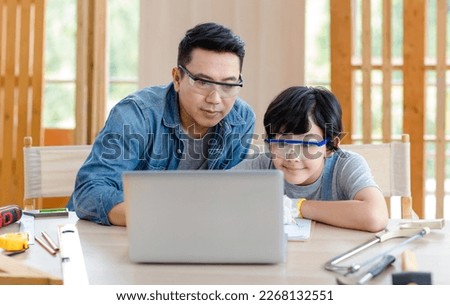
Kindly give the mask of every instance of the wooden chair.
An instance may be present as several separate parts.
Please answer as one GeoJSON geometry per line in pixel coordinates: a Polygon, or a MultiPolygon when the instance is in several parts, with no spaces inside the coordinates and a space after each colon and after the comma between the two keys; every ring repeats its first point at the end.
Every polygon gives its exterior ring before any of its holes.
{"type": "Polygon", "coordinates": [[[29,209],[36,208],[42,208],[42,203],[38,198],[61,197],[67,197],[71,195],[73,191],[75,183],[75,179],[79,169],[87,158],[92,148],[92,145],[42,146],[32,146],[32,137],[25,137],[24,140],[24,207],[29,209]]]}
{"type": "Polygon", "coordinates": [[[371,170],[375,180],[385,196],[390,211],[390,199],[395,196],[399,196],[401,201],[401,218],[408,219],[418,218],[412,207],[410,163],[410,149],[409,134],[403,134],[400,142],[394,142],[379,144],[349,144],[341,145],[342,149],[356,152],[365,158],[371,170]]]}

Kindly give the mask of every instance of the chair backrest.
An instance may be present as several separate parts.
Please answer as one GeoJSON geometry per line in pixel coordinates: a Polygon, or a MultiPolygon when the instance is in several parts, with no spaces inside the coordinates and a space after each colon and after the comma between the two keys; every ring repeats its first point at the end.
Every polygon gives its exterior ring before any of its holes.
{"type": "Polygon", "coordinates": [[[417,216],[412,208],[411,185],[410,162],[410,148],[409,135],[404,134],[401,141],[379,144],[345,144],[341,145],[341,149],[352,151],[357,153],[364,157],[371,169],[374,179],[382,191],[384,196],[388,199],[394,196],[399,196],[401,199],[401,218],[416,218],[417,216]]]}
{"type": "Polygon", "coordinates": [[[91,145],[50,146],[31,146],[31,137],[26,137],[24,150],[24,199],[52,197],[63,197],[70,196],[73,192],[76,176],[80,168],[88,156],[92,148],[91,145]]]}

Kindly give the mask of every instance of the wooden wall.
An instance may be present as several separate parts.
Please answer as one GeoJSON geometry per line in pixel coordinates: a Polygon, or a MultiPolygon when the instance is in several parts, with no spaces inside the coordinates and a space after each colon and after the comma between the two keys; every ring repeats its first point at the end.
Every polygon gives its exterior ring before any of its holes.
{"type": "Polygon", "coordinates": [[[437,0],[437,26],[436,30],[437,44],[437,54],[435,63],[426,61],[427,17],[428,0],[402,0],[403,29],[403,52],[401,60],[394,63],[392,53],[393,40],[392,17],[393,0],[367,0],[363,1],[341,0],[330,0],[331,18],[331,87],[343,105],[344,123],[350,135],[344,141],[348,143],[356,140],[366,143],[377,141],[372,134],[373,128],[372,120],[374,112],[372,93],[374,82],[371,77],[373,71],[381,71],[383,79],[381,87],[382,93],[382,132],[381,141],[386,142],[395,140],[397,135],[392,134],[393,121],[401,119],[403,123],[403,133],[409,134],[411,142],[411,165],[413,208],[420,217],[425,217],[425,209],[426,151],[427,142],[436,145],[436,164],[434,169],[436,182],[436,213],[433,217],[442,218],[444,214],[446,143],[448,143],[445,133],[446,119],[445,121],[447,90],[446,73],[449,69],[446,57],[448,44],[447,37],[447,21],[448,2],[444,0],[437,0]],[[382,4],[382,55],[381,62],[374,59],[371,48],[372,44],[371,4],[375,2],[382,4]],[[392,75],[394,71],[402,72],[403,118],[392,117],[392,75]],[[357,140],[353,134],[355,115],[355,73],[360,73],[362,77],[362,103],[362,138],[357,140]],[[425,119],[433,104],[436,104],[436,135],[426,135],[425,119]],[[436,71],[436,97],[427,101],[427,85],[425,81],[427,71],[436,71]],[[360,58],[355,55],[355,40],[362,44],[360,58]],[[361,20],[356,20],[354,14],[356,5],[361,5],[361,20]],[[359,23],[361,36],[356,35],[356,23],[359,23]]]}
{"type": "Polygon", "coordinates": [[[23,140],[25,136],[32,136],[35,145],[40,145],[42,140],[41,118],[43,81],[44,33],[45,0],[0,0],[0,141],[1,145],[0,152],[0,206],[11,203],[22,204],[23,196],[23,140]]]}

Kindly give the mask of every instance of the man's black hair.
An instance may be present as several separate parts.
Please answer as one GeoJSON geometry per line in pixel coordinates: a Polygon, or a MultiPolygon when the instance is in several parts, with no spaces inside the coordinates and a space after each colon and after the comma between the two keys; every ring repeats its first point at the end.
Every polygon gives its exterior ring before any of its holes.
{"type": "Polygon", "coordinates": [[[243,60],[245,55],[245,45],[241,38],[235,34],[228,28],[220,24],[209,22],[211,23],[206,23],[200,24],[187,31],[184,38],[179,42],[177,64],[185,66],[192,60],[192,51],[196,48],[218,52],[230,52],[235,54],[239,57],[240,65],[240,71],[242,71],[243,60]]]}

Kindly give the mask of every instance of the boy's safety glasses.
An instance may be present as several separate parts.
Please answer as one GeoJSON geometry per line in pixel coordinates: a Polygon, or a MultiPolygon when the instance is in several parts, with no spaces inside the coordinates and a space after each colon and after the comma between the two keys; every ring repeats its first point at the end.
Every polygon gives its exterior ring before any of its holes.
{"type": "Polygon", "coordinates": [[[270,152],[274,155],[286,159],[316,159],[322,156],[321,150],[320,148],[329,142],[328,138],[321,141],[310,141],[287,139],[266,139],[264,140],[269,146],[270,152]]]}

